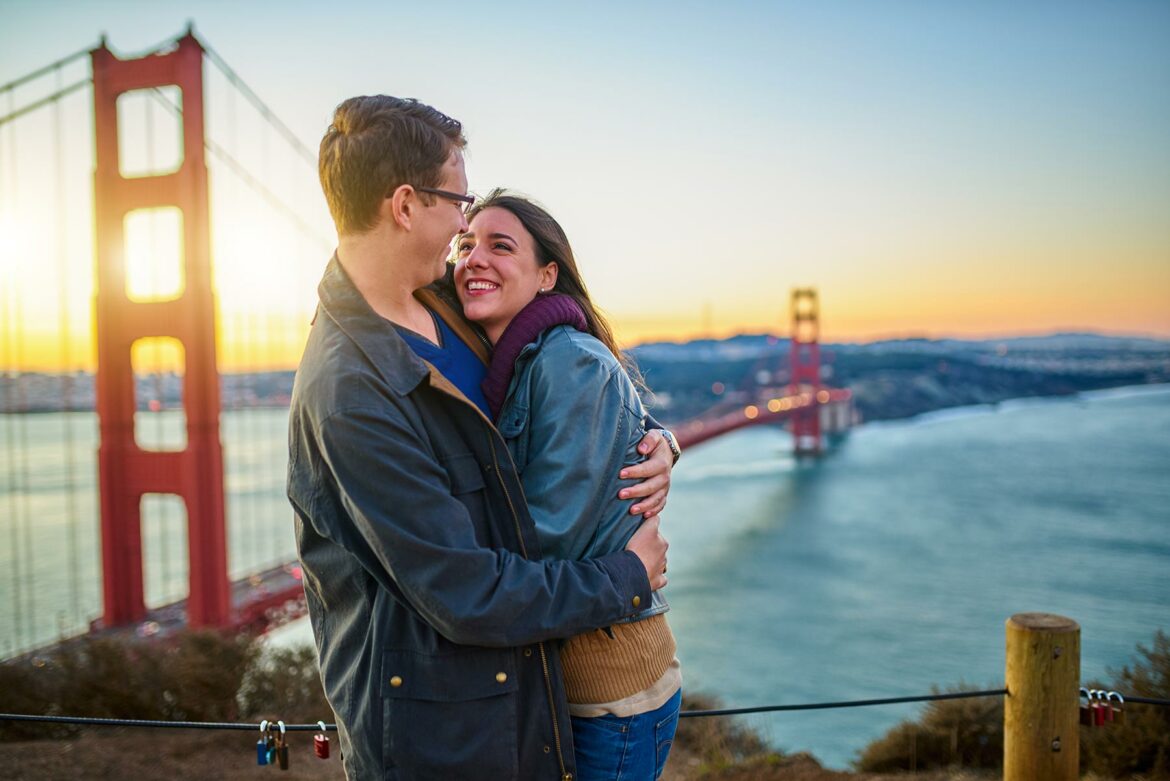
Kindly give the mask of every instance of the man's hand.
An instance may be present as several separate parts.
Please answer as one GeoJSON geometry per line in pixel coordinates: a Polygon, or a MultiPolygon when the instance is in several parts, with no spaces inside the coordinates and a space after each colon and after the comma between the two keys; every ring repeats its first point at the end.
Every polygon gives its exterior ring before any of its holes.
{"type": "Polygon", "coordinates": [[[629,510],[630,514],[641,514],[648,519],[660,513],[665,506],[670,485],[671,471],[674,460],[672,451],[658,429],[652,429],[645,434],[638,446],[639,453],[649,454],[644,462],[624,468],[620,473],[620,477],[641,480],[641,482],[619,491],[619,498],[624,499],[634,498],[639,500],[629,510]]]}
{"type": "Polygon", "coordinates": [[[625,548],[635,553],[644,564],[650,584],[651,590],[659,590],[667,584],[666,572],[667,566],[666,554],[669,544],[665,537],[660,533],[659,526],[660,520],[657,516],[644,520],[625,548]]]}

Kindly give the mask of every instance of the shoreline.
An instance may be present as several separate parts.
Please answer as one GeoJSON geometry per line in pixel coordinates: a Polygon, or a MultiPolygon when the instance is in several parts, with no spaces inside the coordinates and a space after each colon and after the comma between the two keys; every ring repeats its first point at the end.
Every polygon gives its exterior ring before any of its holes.
{"type": "Polygon", "coordinates": [[[1105,388],[1081,391],[1065,394],[1054,394],[1010,397],[999,401],[943,406],[905,417],[873,418],[861,421],[856,427],[902,423],[927,424],[948,420],[1009,412],[1059,401],[1092,403],[1105,401],[1153,396],[1170,395],[1170,383],[1149,383],[1145,384],[1128,384],[1105,388]]]}

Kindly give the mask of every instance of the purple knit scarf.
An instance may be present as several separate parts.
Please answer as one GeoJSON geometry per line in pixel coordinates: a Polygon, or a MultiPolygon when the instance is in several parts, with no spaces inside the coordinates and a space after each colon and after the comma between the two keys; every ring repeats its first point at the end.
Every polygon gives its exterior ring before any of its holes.
{"type": "Polygon", "coordinates": [[[568,324],[580,331],[586,331],[587,325],[583,311],[576,301],[568,295],[554,294],[538,295],[511,320],[495,346],[489,368],[481,386],[494,418],[498,418],[509,386],[515,370],[515,361],[524,347],[533,341],[547,329],[557,325],[568,324]]]}

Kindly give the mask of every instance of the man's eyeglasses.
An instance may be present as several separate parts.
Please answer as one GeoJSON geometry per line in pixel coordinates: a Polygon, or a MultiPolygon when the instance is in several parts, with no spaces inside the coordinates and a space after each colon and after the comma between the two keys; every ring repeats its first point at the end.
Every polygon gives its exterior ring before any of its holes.
{"type": "Polygon", "coordinates": [[[475,201],[475,197],[471,195],[466,195],[444,190],[432,188],[415,186],[414,189],[420,192],[432,194],[456,203],[465,215],[475,201]]]}

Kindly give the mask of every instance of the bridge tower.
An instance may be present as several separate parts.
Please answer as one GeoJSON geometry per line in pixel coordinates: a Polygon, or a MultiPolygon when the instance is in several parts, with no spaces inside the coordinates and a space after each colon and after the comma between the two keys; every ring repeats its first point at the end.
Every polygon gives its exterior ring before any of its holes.
{"type": "Polygon", "coordinates": [[[797,456],[820,454],[823,448],[819,406],[822,387],[819,341],[819,308],[817,292],[812,288],[795,288],[791,294],[791,313],[792,319],[790,353],[790,395],[803,395],[807,401],[794,409],[791,419],[791,430],[794,441],[794,451],[797,456]]]}
{"type": "Polygon", "coordinates": [[[186,608],[189,626],[226,626],[230,609],[225,530],[222,450],[219,434],[220,401],[215,339],[215,305],[211,286],[208,181],[204,154],[203,49],[189,30],[172,51],[121,61],[103,44],[91,52],[96,152],[94,181],[97,279],[96,316],[98,350],[97,407],[100,422],[99,473],[105,627],[130,624],[145,618],[140,501],[145,493],[175,494],[184,500],[187,512],[190,590],[186,608]],[[141,449],[135,437],[135,381],[130,353],[135,340],[168,336],[180,342],[184,351],[183,403],[186,415],[187,444],[184,450],[156,451],[141,449]],[[173,173],[130,178],[121,174],[117,101],[124,92],[176,85],[182,93],[182,163],[173,173]],[[134,210],[173,206],[181,211],[184,290],[174,299],[134,302],[127,295],[124,218],[134,210]]]}

